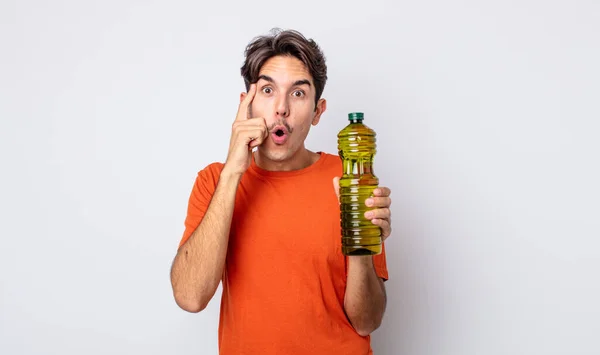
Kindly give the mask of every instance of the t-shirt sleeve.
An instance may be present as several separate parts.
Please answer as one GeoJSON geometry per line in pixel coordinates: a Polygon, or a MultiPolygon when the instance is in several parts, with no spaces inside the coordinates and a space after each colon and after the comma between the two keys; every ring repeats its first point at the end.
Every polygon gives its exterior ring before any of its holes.
{"type": "Polygon", "coordinates": [[[206,167],[197,174],[188,202],[187,213],[184,223],[184,231],[178,247],[180,247],[188,240],[201,222],[207,210],[217,185],[222,165],[214,162],[206,167]]]}
{"type": "Polygon", "coordinates": [[[380,254],[373,256],[373,261],[376,273],[381,278],[385,281],[389,280],[388,279],[388,274],[386,258],[385,247],[385,241],[382,245],[382,251],[380,254]]]}

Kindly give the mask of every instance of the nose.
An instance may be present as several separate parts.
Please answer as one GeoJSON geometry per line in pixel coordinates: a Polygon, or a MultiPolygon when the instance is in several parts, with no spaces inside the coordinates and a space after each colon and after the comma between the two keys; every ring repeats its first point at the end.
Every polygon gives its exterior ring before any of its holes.
{"type": "Polygon", "coordinates": [[[285,97],[280,97],[278,101],[276,103],[276,108],[275,106],[277,118],[278,117],[287,117],[289,114],[289,107],[287,98],[287,94],[285,97]]]}

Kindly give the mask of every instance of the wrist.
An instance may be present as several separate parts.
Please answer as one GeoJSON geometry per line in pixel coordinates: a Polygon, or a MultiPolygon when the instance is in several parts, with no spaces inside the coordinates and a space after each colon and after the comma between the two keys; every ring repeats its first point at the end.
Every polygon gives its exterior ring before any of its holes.
{"type": "Polygon", "coordinates": [[[219,181],[228,185],[232,183],[237,185],[240,181],[243,174],[239,172],[233,171],[225,167],[221,172],[219,179],[219,181]]]}
{"type": "Polygon", "coordinates": [[[348,256],[349,264],[350,264],[355,267],[366,268],[373,268],[374,266],[373,261],[373,257],[370,255],[362,255],[360,256],[348,256]]]}
{"type": "Polygon", "coordinates": [[[243,172],[236,171],[225,165],[220,174],[221,178],[227,181],[231,181],[240,180],[243,174],[243,172]]]}

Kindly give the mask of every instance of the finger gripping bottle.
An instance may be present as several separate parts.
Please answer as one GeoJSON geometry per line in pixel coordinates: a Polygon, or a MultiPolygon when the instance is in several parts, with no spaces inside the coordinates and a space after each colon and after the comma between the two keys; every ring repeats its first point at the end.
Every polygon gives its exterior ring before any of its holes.
{"type": "Polygon", "coordinates": [[[376,255],[381,253],[382,245],[381,229],[364,216],[365,211],[372,209],[366,206],[365,200],[372,196],[373,190],[378,187],[379,182],[373,171],[373,162],[376,151],[376,135],[375,131],[363,124],[364,114],[360,112],[354,112],[347,115],[350,123],[338,133],[338,150],[343,167],[342,176],[340,180],[340,201],[342,244],[342,251],[344,255],[376,255]]]}

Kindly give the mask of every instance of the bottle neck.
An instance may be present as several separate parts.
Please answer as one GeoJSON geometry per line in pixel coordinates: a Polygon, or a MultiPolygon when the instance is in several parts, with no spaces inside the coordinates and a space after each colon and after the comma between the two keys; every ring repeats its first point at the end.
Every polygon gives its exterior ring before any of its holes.
{"type": "Polygon", "coordinates": [[[360,123],[362,123],[363,119],[351,119],[349,120],[351,124],[360,123]]]}

